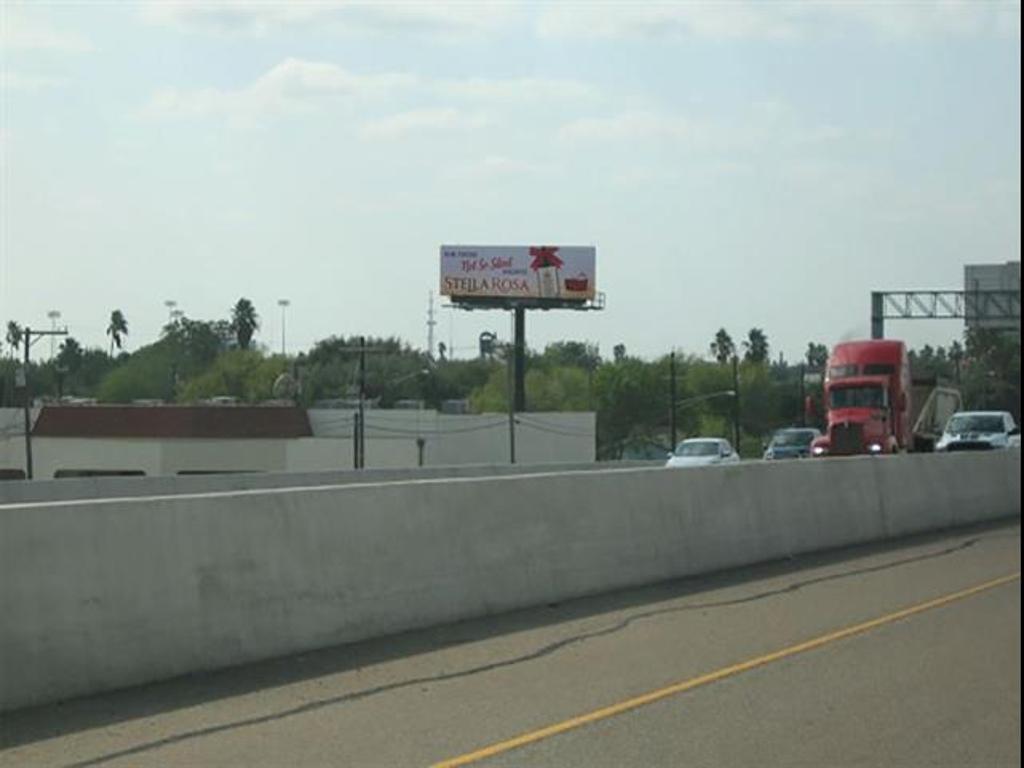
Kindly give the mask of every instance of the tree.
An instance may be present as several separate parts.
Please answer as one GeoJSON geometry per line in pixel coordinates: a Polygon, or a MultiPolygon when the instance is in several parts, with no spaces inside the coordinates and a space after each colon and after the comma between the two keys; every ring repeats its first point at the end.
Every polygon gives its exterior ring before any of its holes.
{"type": "Polygon", "coordinates": [[[245,297],[238,299],[231,312],[231,328],[236,337],[239,347],[243,350],[249,349],[252,337],[259,327],[259,317],[251,301],[245,297]]]}
{"type": "Polygon", "coordinates": [[[735,345],[731,337],[724,328],[720,328],[716,334],[714,339],[710,346],[710,350],[712,355],[719,364],[724,364],[734,357],[736,352],[735,345]]]}
{"type": "Polygon", "coordinates": [[[122,337],[128,335],[128,327],[126,319],[120,309],[112,311],[106,333],[111,338],[110,353],[112,357],[115,345],[119,351],[122,347],[122,337]]]}
{"type": "Polygon", "coordinates": [[[805,356],[806,362],[808,367],[815,370],[823,370],[827,364],[828,356],[828,350],[826,345],[809,341],[805,356]]]}
{"type": "Polygon", "coordinates": [[[79,343],[72,337],[68,336],[61,344],[56,360],[57,366],[68,373],[73,374],[78,370],[82,363],[84,351],[79,343]]]}
{"type": "Polygon", "coordinates": [[[6,337],[6,341],[12,348],[15,355],[20,348],[24,333],[22,328],[16,321],[9,321],[7,324],[6,337]]]}
{"type": "Polygon", "coordinates": [[[557,366],[570,366],[592,371],[596,369],[601,361],[597,346],[583,342],[575,341],[561,341],[548,344],[545,349],[541,360],[557,366]]]}
{"type": "Polygon", "coordinates": [[[759,328],[752,328],[748,333],[747,339],[743,341],[743,346],[745,350],[744,357],[745,361],[753,363],[763,363],[768,359],[769,351],[769,345],[767,337],[763,330],[759,328]]]}
{"type": "Polygon", "coordinates": [[[626,346],[623,343],[617,344],[613,347],[613,355],[615,363],[622,363],[626,358],[627,353],[626,346]]]}
{"type": "Polygon", "coordinates": [[[232,396],[246,402],[257,402],[273,398],[273,385],[278,376],[286,370],[288,362],[281,356],[266,357],[254,350],[231,350],[219,356],[205,372],[183,384],[179,396],[179,401],[192,402],[217,396],[232,396]]]}

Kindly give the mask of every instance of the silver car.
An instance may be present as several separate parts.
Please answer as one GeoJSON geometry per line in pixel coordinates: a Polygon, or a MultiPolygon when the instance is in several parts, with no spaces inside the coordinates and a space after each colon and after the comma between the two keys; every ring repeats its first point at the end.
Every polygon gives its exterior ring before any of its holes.
{"type": "Polygon", "coordinates": [[[1009,411],[964,411],[954,414],[949,420],[941,437],[936,445],[935,450],[945,452],[971,450],[986,450],[1020,446],[1020,430],[1009,411]]]}
{"type": "Polygon", "coordinates": [[[714,465],[725,463],[735,463],[739,461],[739,455],[734,450],[728,440],[717,438],[692,438],[681,441],[669,456],[666,466],[676,468],[714,465]]]}

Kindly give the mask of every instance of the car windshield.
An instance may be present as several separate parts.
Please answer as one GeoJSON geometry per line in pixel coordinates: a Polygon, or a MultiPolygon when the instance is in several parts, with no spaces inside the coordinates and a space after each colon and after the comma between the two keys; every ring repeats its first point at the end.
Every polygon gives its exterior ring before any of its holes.
{"type": "Polygon", "coordinates": [[[775,434],[771,443],[777,447],[805,447],[811,443],[815,436],[815,432],[811,430],[783,430],[775,434]]]}
{"type": "Polygon", "coordinates": [[[974,414],[962,414],[951,417],[946,430],[949,434],[955,434],[971,432],[990,433],[999,433],[1005,431],[1003,417],[996,415],[974,414]]]}
{"type": "Polygon", "coordinates": [[[712,441],[683,441],[676,447],[675,456],[690,457],[715,456],[719,454],[719,443],[712,441]]]}
{"type": "Polygon", "coordinates": [[[856,386],[835,388],[830,391],[830,405],[831,409],[850,408],[881,408],[885,407],[884,389],[880,386],[874,385],[867,385],[863,386],[856,386]]]}

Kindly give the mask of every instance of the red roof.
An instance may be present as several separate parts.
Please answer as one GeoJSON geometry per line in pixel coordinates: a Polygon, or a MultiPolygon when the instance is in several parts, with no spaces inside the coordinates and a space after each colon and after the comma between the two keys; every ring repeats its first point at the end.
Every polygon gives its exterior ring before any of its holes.
{"type": "Polygon", "coordinates": [[[31,433],[41,437],[106,438],[202,438],[225,439],[311,437],[312,433],[307,413],[304,409],[286,406],[138,406],[99,405],[95,406],[44,406],[31,433]]]}

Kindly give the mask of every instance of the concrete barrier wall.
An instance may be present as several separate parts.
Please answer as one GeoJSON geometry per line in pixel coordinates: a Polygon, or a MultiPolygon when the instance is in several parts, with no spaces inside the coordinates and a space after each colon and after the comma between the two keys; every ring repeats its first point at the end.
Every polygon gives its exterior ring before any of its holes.
{"type": "Polygon", "coordinates": [[[152,496],[331,485],[340,485],[454,477],[477,477],[530,474],[566,471],[601,471],[613,468],[632,468],[660,466],[665,462],[637,461],[547,464],[490,464],[394,469],[379,469],[303,472],[283,472],[195,475],[176,475],[145,477],[101,477],[52,480],[8,481],[0,483],[0,505],[17,503],[152,496]]]}
{"type": "Polygon", "coordinates": [[[0,709],[16,708],[128,685],[619,588],[976,521],[1020,515],[1020,451],[981,454],[927,455],[748,464],[685,470],[655,468],[401,482],[153,498],[10,505],[0,510],[0,709]]]}

